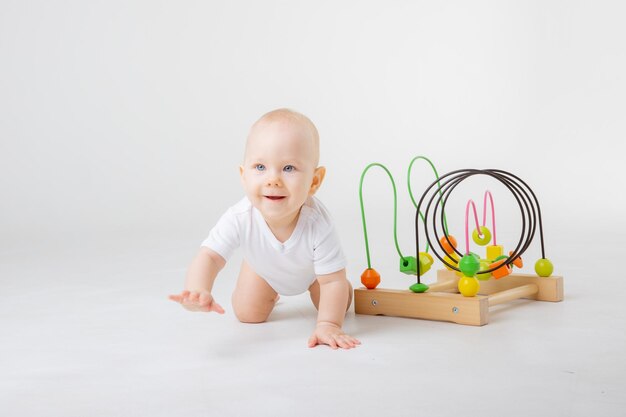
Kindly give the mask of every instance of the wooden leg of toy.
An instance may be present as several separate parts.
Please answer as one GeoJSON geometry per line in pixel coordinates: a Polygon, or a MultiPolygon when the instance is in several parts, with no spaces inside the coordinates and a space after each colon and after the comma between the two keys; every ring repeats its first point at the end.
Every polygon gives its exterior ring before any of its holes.
{"type": "Polygon", "coordinates": [[[461,324],[480,326],[487,324],[488,320],[488,300],[486,296],[465,297],[459,294],[440,292],[417,294],[407,290],[397,290],[377,289],[369,290],[364,288],[354,289],[355,313],[360,314],[416,318],[433,320],[448,321],[461,324]]]}
{"type": "Polygon", "coordinates": [[[457,290],[458,277],[457,279],[452,278],[454,279],[449,279],[444,281],[440,281],[429,285],[428,293],[429,292],[448,291],[453,290],[457,290]]]}
{"type": "Polygon", "coordinates": [[[490,307],[496,305],[504,303],[510,301],[522,298],[528,298],[536,294],[540,290],[536,284],[527,284],[500,292],[494,293],[488,296],[489,304],[490,307]]]}
{"type": "MultiPolygon", "coordinates": [[[[492,279],[485,281],[480,281],[480,287],[479,294],[489,295],[514,288],[529,284],[535,284],[538,288],[537,292],[524,297],[540,301],[558,302],[564,300],[564,288],[563,277],[559,276],[541,277],[529,274],[513,273],[504,278],[498,280],[492,279]]],[[[452,271],[444,270],[439,270],[437,273],[437,282],[446,282],[451,279],[455,279],[456,275],[452,271]]]]}
{"type": "Polygon", "coordinates": [[[358,288],[354,290],[355,313],[359,314],[417,318],[432,320],[448,321],[460,324],[480,326],[487,324],[489,320],[489,307],[517,299],[524,298],[533,300],[557,302],[563,300],[563,278],[558,276],[542,277],[525,274],[512,274],[501,280],[480,281],[480,293],[473,297],[465,297],[456,292],[459,278],[453,271],[441,270],[437,272],[437,282],[429,284],[429,290],[424,293],[416,293],[406,290],[374,289],[358,288]]]}

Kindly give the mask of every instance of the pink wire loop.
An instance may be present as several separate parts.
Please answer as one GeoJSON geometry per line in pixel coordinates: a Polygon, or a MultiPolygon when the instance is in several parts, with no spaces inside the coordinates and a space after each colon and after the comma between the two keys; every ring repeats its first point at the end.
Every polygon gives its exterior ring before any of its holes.
{"type": "Polygon", "coordinates": [[[490,191],[486,190],[484,196],[484,202],[483,221],[482,223],[484,227],[486,225],[487,207],[487,197],[489,197],[491,207],[492,221],[493,241],[493,245],[497,245],[496,234],[495,208],[494,203],[493,197],[490,191]]]}
{"type": "Polygon", "coordinates": [[[472,207],[476,225],[476,229],[478,232],[479,236],[482,236],[476,208],[475,203],[470,199],[466,205],[465,222],[465,234],[466,250],[466,254],[470,254],[469,245],[469,212],[470,206],[472,207]]]}

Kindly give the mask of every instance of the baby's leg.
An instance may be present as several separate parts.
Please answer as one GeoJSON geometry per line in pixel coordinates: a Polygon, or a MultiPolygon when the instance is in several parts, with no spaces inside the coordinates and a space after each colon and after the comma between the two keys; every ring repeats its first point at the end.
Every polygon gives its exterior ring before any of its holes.
{"type": "MultiPolygon", "coordinates": [[[[320,310],[319,309],[320,287],[319,283],[316,279],[313,284],[309,288],[310,297],[316,309],[320,310]]],[[[353,292],[353,288],[350,283],[347,279],[345,282],[348,288],[348,296],[346,310],[347,312],[352,302],[353,292]]]]}
{"type": "Polygon", "coordinates": [[[254,272],[245,261],[243,261],[240,273],[232,299],[232,303],[235,314],[239,320],[244,323],[258,323],[265,322],[273,309],[277,299],[278,295],[268,283],[254,272]]]}

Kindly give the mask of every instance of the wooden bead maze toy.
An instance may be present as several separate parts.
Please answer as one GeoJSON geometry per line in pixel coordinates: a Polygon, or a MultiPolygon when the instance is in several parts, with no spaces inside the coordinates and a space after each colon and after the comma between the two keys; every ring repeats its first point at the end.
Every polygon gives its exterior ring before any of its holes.
{"type": "Polygon", "coordinates": [[[494,169],[466,169],[453,171],[440,177],[431,161],[421,155],[412,160],[408,170],[408,186],[411,199],[416,208],[415,225],[416,257],[401,254],[397,239],[397,192],[393,177],[387,168],[378,163],[369,164],[362,173],[360,187],[360,202],[368,267],[360,277],[365,288],[354,289],[355,310],[357,314],[380,315],[447,321],[461,324],[482,326],[489,322],[489,307],[522,298],[540,301],[563,301],[563,277],[552,275],[553,265],[545,256],[542,219],[538,200],[529,186],[517,176],[505,171],[494,169]],[[376,288],[380,282],[380,275],[371,265],[362,190],[365,174],[373,167],[380,167],[386,172],[392,183],[394,198],[394,238],[396,249],[400,257],[400,271],[406,274],[415,275],[417,281],[406,290],[376,288]],[[483,223],[479,223],[475,204],[471,199],[467,203],[465,213],[465,245],[463,253],[459,251],[457,241],[448,231],[445,208],[451,194],[464,180],[477,175],[488,176],[502,183],[513,195],[520,209],[522,224],[520,238],[515,248],[505,255],[503,246],[497,243],[494,198],[489,190],[484,193],[483,223]],[[430,164],[437,178],[425,191],[417,203],[413,197],[410,182],[411,167],[418,160],[424,160],[430,164]],[[542,256],[535,264],[536,275],[513,272],[513,268],[523,268],[522,256],[533,240],[538,226],[542,256]],[[447,269],[437,271],[437,282],[427,285],[421,282],[421,278],[433,265],[434,258],[429,252],[429,248],[447,269]],[[471,213],[474,219],[472,239],[477,245],[486,247],[484,259],[470,250],[469,242],[471,213]],[[426,241],[425,251],[420,252],[420,224],[423,224],[426,241]],[[491,231],[487,226],[487,207],[491,207],[491,231]]]}

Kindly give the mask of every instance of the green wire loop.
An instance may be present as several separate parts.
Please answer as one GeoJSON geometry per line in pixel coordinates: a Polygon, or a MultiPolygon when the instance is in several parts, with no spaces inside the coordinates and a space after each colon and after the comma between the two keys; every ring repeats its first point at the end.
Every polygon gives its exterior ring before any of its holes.
{"type": "Polygon", "coordinates": [[[371,269],[371,264],[367,231],[364,208],[363,197],[362,193],[364,177],[369,169],[375,166],[382,168],[388,175],[392,183],[394,198],[394,242],[398,253],[402,260],[404,258],[399,247],[397,239],[397,194],[395,182],[391,173],[385,166],[379,163],[370,163],[364,170],[361,176],[360,183],[359,194],[361,211],[363,228],[366,250],[368,269],[371,269]]]}
{"type": "MultiPolygon", "coordinates": [[[[362,220],[368,268],[371,269],[371,263],[366,223],[362,191],[364,179],[365,175],[370,168],[377,166],[383,169],[388,175],[392,185],[394,197],[394,229],[393,231],[395,247],[402,261],[405,259],[400,250],[397,238],[397,192],[395,182],[391,173],[384,165],[375,162],[366,166],[362,173],[360,180],[359,194],[362,220]]],[[[427,158],[423,156],[418,156],[413,158],[408,168],[407,177],[408,190],[412,202],[417,210],[417,204],[413,195],[411,187],[411,169],[416,160],[422,159],[429,163],[433,171],[438,182],[440,196],[442,195],[441,186],[438,173],[433,163],[427,158]]],[[[446,235],[448,235],[447,219],[444,211],[444,230],[446,235]]],[[[424,223],[426,222],[424,215],[419,211],[419,215],[424,223]]],[[[425,250],[427,253],[429,249],[428,242],[425,250]]]]}
{"type": "MultiPolygon", "coordinates": [[[[416,201],[412,192],[411,183],[411,172],[413,164],[418,160],[423,160],[427,162],[431,167],[434,173],[437,180],[438,185],[439,189],[439,194],[443,197],[441,189],[441,185],[439,181],[439,176],[437,171],[434,165],[431,160],[426,157],[422,156],[418,156],[413,158],[408,168],[407,175],[407,182],[409,195],[414,206],[417,211],[418,205],[416,201]]],[[[447,236],[448,234],[447,218],[444,211],[443,215],[444,231],[447,236]]],[[[426,222],[425,218],[422,212],[420,210],[419,215],[424,223],[426,222]]],[[[429,252],[429,245],[427,241],[426,245],[425,252],[429,252]]],[[[443,203],[441,200],[440,203],[443,208],[443,203]]]]}

